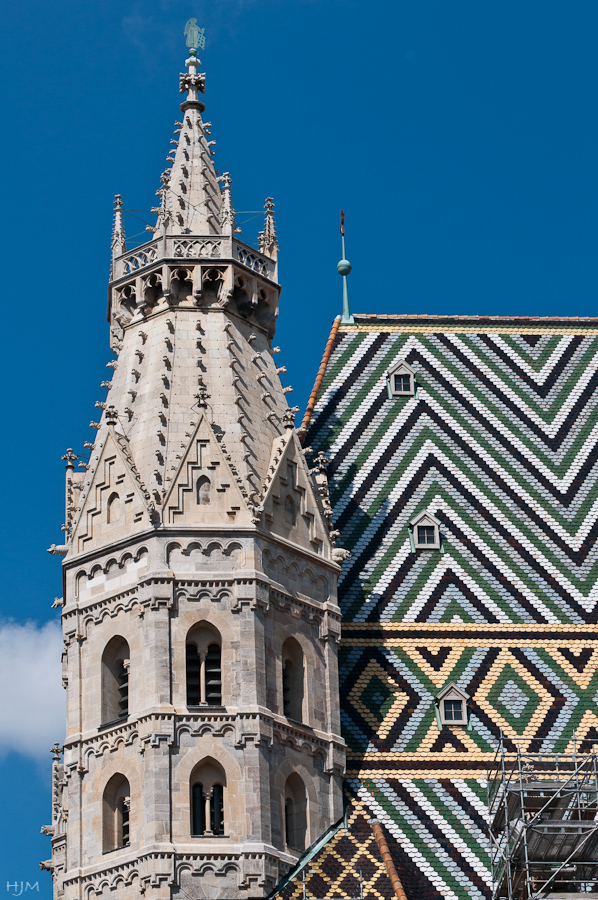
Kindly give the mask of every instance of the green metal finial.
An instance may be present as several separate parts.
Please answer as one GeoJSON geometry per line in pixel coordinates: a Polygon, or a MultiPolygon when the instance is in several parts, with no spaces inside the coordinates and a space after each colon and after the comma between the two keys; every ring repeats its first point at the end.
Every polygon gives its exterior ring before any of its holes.
{"type": "Polygon", "coordinates": [[[341,324],[354,324],[354,318],[350,313],[348,293],[348,288],[347,277],[350,273],[352,269],[350,262],[346,259],[345,244],[344,211],[341,209],[341,224],[340,229],[342,245],[342,258],[337,265],[337,270],[343,278],[343,312],[341,320],[341,324]]]}
{"type": "Polygon", "coordinates": [[[186,45],[190,50],[190,55],[195,57],[198,48],[205,49],[205,28],[200,28],[198,27],[196,18],[190,18],[187,22],[184,29],[184,34],[186,37],[186,45]]]}

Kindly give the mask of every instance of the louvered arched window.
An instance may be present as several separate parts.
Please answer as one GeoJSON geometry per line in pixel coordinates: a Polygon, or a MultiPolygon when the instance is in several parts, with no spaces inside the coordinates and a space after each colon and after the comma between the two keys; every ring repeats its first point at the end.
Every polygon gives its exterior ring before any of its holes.
{"type": "Polygon", "coordinates": [[[225,801],[226,775],[221,765],[209,757],[195,767],[191,776],[190,793],[191,819],[191,834],[194,837],[198,836],[225,835],[225,801]]]}
{"type": "Polygon", "coordinates": [[[219,632],[210,623],[200,623],[192,628],[187,635],[186,646],[186,689],[188,706],[222,706],[222,675],[221,652],[221,638],[219,632]]]}
{"type": "Polygon", "coordinates": [[[300,851],[304,850],[307,844],[307,797],[304,782],[297,773],[292,773],[286,781],[284,795],[284,812],[285,844],[291,849],[300,851]]]}
{"type": "Polygon", "coordinates": [[[284,643],[282,649],[282,697],[283,714],[288,717],[300,722],[304,721],[304,661],[303,652],[297,640],[289,637],[284,643]]]}
{"type": "Polygon", "coordinates": [[[102,720],[103,724],[127,717],[129,713],[129,685],[130,655],[129,646],[126,640],[119,636],[114,636],[105,648],[102,657],[101,671],[102,709],[102,720]]]}
{"type": "Polygon", "coordinates": [[[102,815],[103,851],[107,852],[128,846],[130,842],[130,789],[129,782],[123,774],[116,774],[111,777],[104,789],[102,815]]]}

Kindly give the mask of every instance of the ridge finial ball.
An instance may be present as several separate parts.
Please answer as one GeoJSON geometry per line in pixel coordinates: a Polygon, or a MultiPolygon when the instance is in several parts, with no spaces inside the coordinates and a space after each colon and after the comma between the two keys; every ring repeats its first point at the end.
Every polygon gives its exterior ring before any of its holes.
{"type": "Polygon", "coordinates": [[[341,259],[337,265],[337,270],[342,276],[346,276],[350,274],[352,267],[350,263],[347,259],[341,259]]]}

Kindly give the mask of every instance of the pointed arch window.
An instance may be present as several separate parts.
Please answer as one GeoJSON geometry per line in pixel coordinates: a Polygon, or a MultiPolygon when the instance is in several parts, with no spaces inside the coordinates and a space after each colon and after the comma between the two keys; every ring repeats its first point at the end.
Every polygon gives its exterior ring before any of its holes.
{"type": "Polygon", "coordinates": [[[183,268],[179,268],[171,272],[170,288],[175,300],[181,301],[187,299],[191,299],[193,291],[193,275],[191,269],[183,268]]]}
{"type": "Polygon", "coordinates": [[[282,649],[282,697],[283,714],[287,717],[299,722],[304,722],[304,661],[303,652],[298,642],[293,638],[288,638],[284,643],[282,649]]]}
{"type": "Polygon", "coordinates": [[[198,478],[196,485],[196,501],[198,505],[205,505],[211,503],[211,484],[209,478],[203,475],[198,478]]]}
{"type": "Polygon", "coordinates": [[[192,628],[187,635],[186,646],[186,693],[188,706],[222,706],[222,667],[221,638],[218,630],[208,623],[200,623],[192,628]]]}
{"type": "Polygon", "coordinates": [[[202,278],[202,299],[203,303],[208,304],[217,302],[218,298],[223,286],[224,273],[223,270],[215,267],[211,267],[203,271],[202,278]]]}
{"type": "Polygon", "coordinates": [[[104,853],[129,846],[130,842],[130,808],[131,804],[129,782],[123,774],[115,774],[108,782],[104,790],[102,808],[102,823],[103,847],[104,853]]]}
{"type": "Polygon", "coordinates": [[[415,373],[411,366],[404,361],[400,361],[388,369],[386,379],[389,398],[393,398],[403,396],[413,396],[415,392],[415,373]]]}
{"type": "Polygon", "coordinates": [[[107,504],[107,523],[110,524],[116,521],[120,518],[121,510],[121,503],[120,498],[117,492],[113,492],[108,499],[107,504]]]}
{"type": "Polygon", "coordinates": [[[127,717],[129,713],[129,680],[130,658],[129,646],[126,640],[119,636],[115,636],[107,644],[102,655],[101,670],[101,683],[102,705],[101,716],[103,725],[127,717]]]}
{"type": "Polygon", "coordinates": [[[294,850],[303,851],[307,843],[307,797],[304,782],[297,773],[292,773],[286,781],[284,795],[284,839],[287,847],[294,850]]]}
{"type": "Polygon", "coordinates": [[[210,757],[197,765],[192,774],[190,787],[191,801],[191,836],[222,836],[225,832],[225,803],[226,775],[222,766],[210,757]]]}

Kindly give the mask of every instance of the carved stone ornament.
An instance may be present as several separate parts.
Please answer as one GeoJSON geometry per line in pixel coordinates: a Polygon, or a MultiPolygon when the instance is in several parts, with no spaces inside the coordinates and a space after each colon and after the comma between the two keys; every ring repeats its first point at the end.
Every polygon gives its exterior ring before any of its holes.
{"type": "Polygon", "coordinates": [[[108,425],[116,425],[118,420],[118,413],[116,409],[113,405],[109,405],[106,410],[106,421],[108,425]]]}
{"type": "Polygon", "coordinates": [[[295,426],[295,413],[293,410],[289,409],[283,413],[282,419],[282,423],[285,429],[293,429],[295,426]]]}
{"type": "Polygon", "coordinates": [[[341,548],[334,548],[332,551],[332,557],[334,562],[340,564],[352,556],[351,552],[345,549],[341,548]]]}

